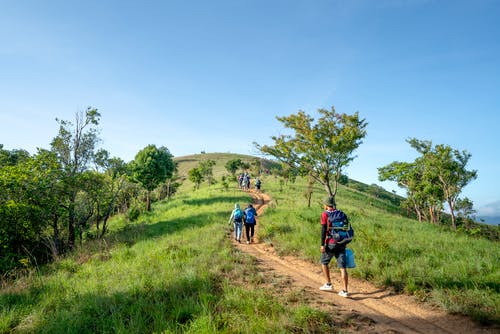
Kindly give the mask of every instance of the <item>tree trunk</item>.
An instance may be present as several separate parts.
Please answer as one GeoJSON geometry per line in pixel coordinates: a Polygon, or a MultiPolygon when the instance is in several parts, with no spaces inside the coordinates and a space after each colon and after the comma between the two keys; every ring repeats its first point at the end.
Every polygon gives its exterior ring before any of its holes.
{"type": "Polygon", "coordinates": [[[456,230],[456,218],[454,212],[454,206],[452,200],[448,200],[452,222],[452,228],[456,230]]]}
{"type": "Polygon", "coordinates": [[[58,256],[61,252],[61,243],[59,237],[58,221],[58,217],[57,213],[54,213],[53,220],[53,240],[54,246],[52,250],[54,258],[58,256]]]}
{"type": "Polygon", "coordinates": [[[148,190],[146,201],[146,211],[149,211],[147,212],[151,211],[151,209],[150,194],[148,190]]]}
{"type": "Polygon", "coordinates": [[[75,237],[76,239],[75,230],[75,214],[74,203],[74,199],[72,199],[70,204],[69,207],[69,214],[68,235],[68,245],[69,249],[73,249],[75,245],[75,237]]]}

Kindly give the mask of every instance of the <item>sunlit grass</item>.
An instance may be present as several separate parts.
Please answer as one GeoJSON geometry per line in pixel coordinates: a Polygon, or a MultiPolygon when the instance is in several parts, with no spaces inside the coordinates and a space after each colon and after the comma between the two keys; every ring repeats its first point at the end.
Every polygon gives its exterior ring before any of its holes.
{"type": "Polygon", "coordinates": [[[298,300],[294,303],[284,302],[288,296],[262,287],[273,286],[273,279],[258,271],[254,260],[233,248],[228,237],[228,219],[235,202],[245,203],[250,200],[248,194],[240,192],[223,192],[216,187],[189,194],[181,194],[170,202],[156,203],[153,212],[141,216],[137,223],[129,223],[117,217],[105,241],[97,241],[93,247],[88,247],[41,270],[39,275],[25,281],[22,286],[14,284],[0,293],[0,332],[35,333],[289,333],[292,329],[296,332],[315,333],[336,331],[333,321],[321,321],[330,317],[324,313],[310,308],[298,300]]]}
{"type": "MultiPolygon", "coordinates": [[[[338,207],[348,214],[355,230],[355,240],[349,245],[355,252],[357,268],[350,271],[352,275],[369,280],[376,284],[394,287],[398,292],[414,294],[422,300],[439,305],[451,312],[469,315],[482,322],[500,322],[500,247],[497,242],[472,237],[451,231],[446,228],[405,218],[397,214],[388,213],[385,208],[367,195],[362,196],[357,192],[341,186],[336,199],[338,207]]],[[[315,263],[319,263],[320,214],[322,210],[321,202],[325,196],[324,190],[316,187],[310,209],[302,193],[306,186],[302,179],[280,191],[280,186],[270,178],[267,182],[267,189],[272,195],[274,202],[261,218],[262,223],[259,232],[262,239],[271,241],[279,253],[295,255],[315,263]]]]}

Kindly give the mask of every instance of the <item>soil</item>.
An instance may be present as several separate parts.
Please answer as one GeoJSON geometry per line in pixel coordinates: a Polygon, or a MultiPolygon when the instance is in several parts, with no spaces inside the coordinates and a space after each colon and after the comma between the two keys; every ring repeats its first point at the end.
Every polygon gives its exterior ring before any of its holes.
{"type": "MultiPolygon", "coordinates": [[[[280,256],[275,252],[273,245],[259,241],[258,236],[259,223],[256,227],[254,242],[250,244],[233,242],[242,251],[255,257],[260,270],[265,273],[271,273],[278,277],[282,277],[302,294],[302,299],[307,301],[311,307],[324,309],[335,315],[335,323],[339,325],[342,331],[348,333],[423,333],[427,334],[436,333],[500,333],[500,327],[483,327],[465,316],[452,315],[439,308],[430,306],[422,303],[412,296],[394,293],[389,289],[377,287],[365,280],[349,277],[349,298],[344,298],[337,295],[340,285],[340,272],[332,268],[331,273],[334,288],[332,292],[319,290],[320,286],[324,284],[324,280],[319,262],[319,248],[318,252],[318,263],[314,264],[291,256],[280,256]]],[[[254,201],[254,205],[259,216],[263,215],[266,207],[270,200],[269,195],[251,190],[254,201]]]]}

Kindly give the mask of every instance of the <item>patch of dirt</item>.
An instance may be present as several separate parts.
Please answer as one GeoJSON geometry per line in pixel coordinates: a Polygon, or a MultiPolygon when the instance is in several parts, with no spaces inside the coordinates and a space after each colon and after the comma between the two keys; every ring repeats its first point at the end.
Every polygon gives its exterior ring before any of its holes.
{"type": "MultiPolygon", "coordinates": [[[[326,310],[335,315],[335,320],[343,324],[342,331],[349,333],[423,333],[427,334],[436,333],[500,333],[500,327],[482,327],[467,317],[448,314],[442,310],[420,303],[413,297],[394,293],[387,289],[381,289],[364,280],[349,277],[349,286],[350,298],[344,298],[337,295],[337,291],[340,286],[340,272],[335,268],[331,268],[331,274],[334,287],[334,292],[319,291],[319,288],[324,282],[319,259],[320,254],[318,249],[318,263],[314,264],[289,256],[278,256],[273,246],[259,241],[258,236],[259,223],[256,227],[254,242],[250,244],[233,242],[238,249],[255,257],[261,270],[265,272],[272,272],[275,276],[284,277],[302,294],[301,299],[306,300],[312,307],[326,310]]],[[[262,216],[271,196],[261,192],[251,191],[258,215],[262,216]]]]}

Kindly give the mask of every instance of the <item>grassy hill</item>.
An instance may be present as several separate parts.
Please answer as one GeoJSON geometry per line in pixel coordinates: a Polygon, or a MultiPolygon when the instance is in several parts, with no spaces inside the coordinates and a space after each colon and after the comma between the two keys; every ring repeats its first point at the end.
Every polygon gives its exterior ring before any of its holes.
{"type": "MultiPolygon", "coordinates": [[[[399,198],[395,198],[394,194],[362,184],[351,179],[346,186],[340,184],[337,196],[337,205],[349,215],[356,227],[356,240],[351,247],[356,251],[359,267],[353,271],[354,275],[384,286],[393,287],[396,291],[416,295],[423,301],[437,305],[450,311],[470,315],[479,321],[488,322],[498,322],[500,318],[500,248],[498,242],[451,231],[448,226],[438,226],[406,217],[399,207],[399,198]]],[[[273,244],[278,251],[284,254],[292,254],[312,262],[317,263],[318,228],[317,224],[322,207],[320,203],[326,194],[322,187],[315,186],[313,197],[313,206],[309,208],[304,196],[306,181],[300,178],[295,183],[286,185],[280,184],[274,176],[263,177],[263,189],[272,195],[273,202],[262,219],[263,223],[259,232],[260,238],[273,244]]],[[[227,156],[221,159],[219,165],[224,165],[227,156]]]]}
{"type": "MultiPolygon", "coordinates": [[[[111,231],[105,240],[89,241],[83,248],[52,264],[22,275],[16,282],[5,284],[0,292],[0,333],[280,333],[299,332],[306,333],[341,332],[343,320],[310,306],[307,301],[283,279],[257,270],[256,261],[233,248],[227,236],[229,213],[235,202],[249,202],[249,194],[238,191],[233,184],[227,192],[219,183],[193,192],[189,180],[185,184],[173,200],[154,203],[152,212],[140,216],[137,222],[130,222],[123,216],[114,217],[109,223],[111,231]]],[[[356,240],[352,243],[358,267],[351,271],[353,275],[367,279],[377,284],[394,287],[398,291],[415,295],[422,300],[456,313],[467,314],[484,323],[500,323],[500,250],[498,243],[455,233],[443,228],[402,217],[393,203],[341,185],[337,198],[338,205],[350,216],[356,231],[356,240]]],[[[324,190],[318,187],[314,188],[313,205],[309,209],[303,194],[306,182],[300,178],[293,184],[283,185],[273,175],[263,177],[263,188],[273,199],[260,221],[259,237],[266,242],[272,242],[279,253],[290,254],[318,263],[318,222],[324,190]]],[[[224,175],[224,162],[236,156],[229,154],[201,154],[203,158],[217,160],[214,176],[224,175]]],[[[179,170],[188,170],[196,165],[198,155],[179,158],[179,170]]]]}

